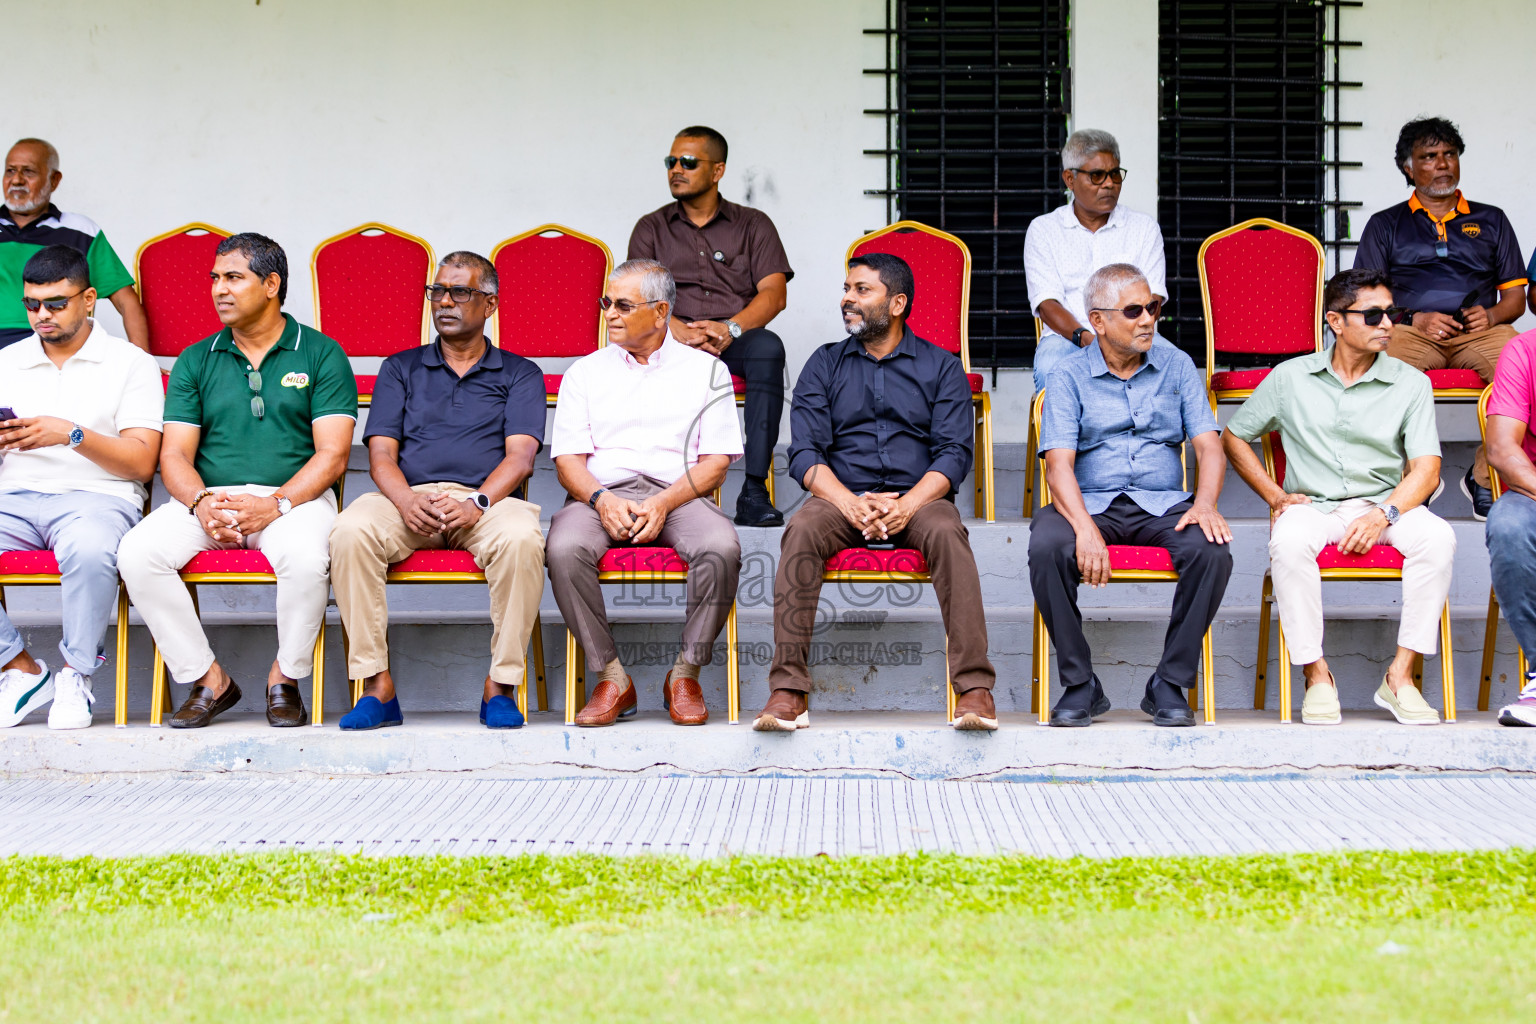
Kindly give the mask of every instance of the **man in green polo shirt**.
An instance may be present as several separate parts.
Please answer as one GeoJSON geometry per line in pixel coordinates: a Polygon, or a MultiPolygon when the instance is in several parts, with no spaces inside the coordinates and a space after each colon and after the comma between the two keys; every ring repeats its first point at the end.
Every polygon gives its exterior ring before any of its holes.
{"type": "Polygon", "coordinates": [[[275,241],[247,232],[220,243],[211,274],[213,303],[225,329],[187,349],[177,360],[169,382],[160,472],[171,498],[126,535],[118,552],[118,568],[175,681],[192,684],[190,695],[170,723],[173,728],[200,728],[240,701],[240,689],[215,658],[179,572],[198,551],[250,548],[264,552],[276,573],[278,650],[266,684],[268,724],[278,727],[305,725],[308,718],[295,681],[311,674],[313,645],[323,624],[329,586],[329,532],[338,512],[334,486],[345,470],[357,413],[356,381],[340,345],[281,311],[288,280],[287,257],[275,241]]]}
{"type": "Polygon", "coordinates": [[[1302,665],[1307,687],[1301,715],[1306,724],[1337,724],[1341,719],[1336,683],[1323,656],[1323,613],[1318,555],[1331,544],[1344,554],[1365,555],[1378,543],[1390,544],[1403,554],[1402,607],[1397,650],[1373,699],[1405,725],[1434,725],[1440,718],[1415,688],[1411,673],[1416,654],[1433,655],[1437,651],[1440,616],[1450,589],[1456,539],[1451,527],[1424,506],[1439,481],[1441,458],[1429,379],[1421,372],[1385,352],[1404,310],[1394,306],[1390,280],[1380,269],[1355,269],[1335,275],[1325,289],[1326,320],[1337,339],[1332,349],[1283,362],[1270,373],[1226,426],[1222,440],[1232,467],[1271,507],[1272,527],[1269,549],[1275,596],[1292,663],[1302,665]],[[1283,486],[1270,476],[1250,446],[1253,439],[1278,431],[1286,460],[1283,486]]]}

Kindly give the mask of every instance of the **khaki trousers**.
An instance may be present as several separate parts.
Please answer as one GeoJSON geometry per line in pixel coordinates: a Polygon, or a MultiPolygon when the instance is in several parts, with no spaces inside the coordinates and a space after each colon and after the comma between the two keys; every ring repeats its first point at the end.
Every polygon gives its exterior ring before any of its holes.
{"type": "MultiPolygon", "coordinates": [[[[1340,542],[1350,522],[1376,507],[1367,499],[1350,499],[1327,514],[1307,504],[1289,506],[1273,523],[1269,547],[1275,598],[1293,665],[1308,665],[1322,657],[1324,632],[1321,579],[1316,557],[1323,547],[1340,542]]],[[[1437,653],[1440,617],[1449,593],[1457,537],[1449,524],[1421,505],[1403,514],[1398,523],[1385,529],[1380,540],[1397,548],[1404,556],[1399,646],[1427,655],[1437,653]]]]}
{"type": "MultiPolygon", "coordinates": [[[[1393,326],[1388,354],[1424,371],[1449,368],[1476,370],[1485,386],[1492,382],[1499,356],[1505,345],[1518,334],[1512,325],[1497,325],[1481,331],[1466,333],[1450,339],[1436,339],[1407,324],[1393,326]]],[[[1480,445],[1476,453],[1474,465],[1474,478],[1482,487],[1490,486],[1485,447],[1480,445]]]]}
{"type": "MultiPolygon", "coordinates": [[[[392,501],[375,491],[359,497],[338,516],[331,532],[331,578],[349,645],[348,669],[350,678],[368,678],[389,668],[387,633],[388,614],[385,575],[390,565],[421,549],[469,551],[485,572],[489,589],[492,628],[490,679],[501,686],[518,686],[525,682],[527,648],[543,591],[543,538],[538,519],[539,507],[511,496],[492,505],[474,525],[424,537],[408,529],[392,501]]],[[[473,491],[457,483],[430,483],[411,488],[418,492],[445,492],[463,500],[473,491]]]]}

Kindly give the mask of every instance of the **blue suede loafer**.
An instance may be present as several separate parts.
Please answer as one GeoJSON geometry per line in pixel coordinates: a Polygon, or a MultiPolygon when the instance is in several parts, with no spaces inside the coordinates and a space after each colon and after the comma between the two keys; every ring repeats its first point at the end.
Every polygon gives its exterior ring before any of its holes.
{"type": "Polygon", "coordinates": [[[518,707],[516,700],[504,695],[496,695],[489,701],[482,701],[479,719],[489,729],[514,729],[524,725],[525,719],[518,707]]]}
{"type": "Polygon", "coordinates": [[[361,731],[404,724],[398,698],[393,698],[386,704],[371,696],[363,696],[354,708],[340,719],[339,728],[345,731],[361,731]]]}

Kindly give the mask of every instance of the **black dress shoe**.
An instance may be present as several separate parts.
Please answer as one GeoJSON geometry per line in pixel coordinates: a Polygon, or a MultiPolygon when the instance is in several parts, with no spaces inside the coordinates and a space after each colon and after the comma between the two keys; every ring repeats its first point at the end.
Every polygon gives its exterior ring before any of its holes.
{"type": "Polygon", "coordinates": [[[784,523],[783,514],[771,503],[764,482],[748,477],[738,498],[734,522],[741,526],[768,527],[781,527],[784,523]]]}
{"type": "Polygon", "coordinates": [[[308,724],[308,715],[297,686],[290,683],[282,683],[267,689],[267,702],[266,715],[269,725],[277,728],[298,727],[308,724]]]}
{"type": "Polygon", "coordinates": [[[241,698],[241,691],[232,679],[222,695],[215,696],[211,689],[200,684],[194,684],[188,698],[169,722],[170,727],[178,729],[199,728],[206,727],[218,715],[238,704],[241,698]]]}
{"type": "Polygon", "coordinates": [[[1154,673],[1149,680],[1140,706],[1143,711],[1152,717],[1154,725],[1166,727],[1194,726],[1195,718],[1182,689],[1162,680],[1154,673]]]}
{"type": "Polygon", "coordinates": [[[1051,715],[1050,725],[1054,727],[1085,727],[1091,724],[1093,719],[1101,716],[1111,710],[1111,704],[1095,674],[1090,682],[1067,687],[1051,715]]]}

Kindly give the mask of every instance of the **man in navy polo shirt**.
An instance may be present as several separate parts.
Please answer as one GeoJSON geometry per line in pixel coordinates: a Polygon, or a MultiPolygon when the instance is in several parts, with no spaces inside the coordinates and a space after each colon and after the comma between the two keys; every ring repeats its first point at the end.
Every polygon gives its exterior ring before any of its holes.
{"type": "MultiPolygon", "coordinates": [[[[1459,158],[1465,147],[1457,126],[1440,117],[1411,121],[1400,130],[1394,160],[1413,189],[1408,200],[1372,215],[1362,234],[1353,267],[1384,271],[1391,279],[1394,300],[1409,311],[1409,317],[1393,328],[1388,354],[1424,371],[1448,368],[1476,370],[1484,384],[1492,382],[1500,351],[1517,334],[1512,324],[1524,311],[1527,276],[1514,230],[1500,208],[1466,200],[1459,189],[1459,158]]],[[[1485,448],[1479,446],[1474,463],[1462,480],[1462,488],[1472,502],[1476,519],[1484,520],[1492,502],[1485,448]]]]}
{"type": "Polygon", "coordinates": [[[498,279],[493,265],[481,255],[460,251],[444,257],[427,295],[439,337],[433,344],[393,355],[381,367],[365,433],[371,474],[380,491],[360,496],[337,518],[331,536],[331,577],[349,644],[349,676],[366,680],[363,698],[339,723],[344,731],[402,724],[402,716],[389,667],[385,579],[389,566],[418,550],[451,548],[470,551],[486,574],[491,597],[492,665],[484,682],[480,721],[490,728],[514,728],[524,724],[515,696],[526,675],[525,656],[543,588],[544,545],[536,506],[513,496],[530,476],[545,433],[546,397],[542,371],[529,360],[489,345],[483,328],[498,306],[498,279]]]}

